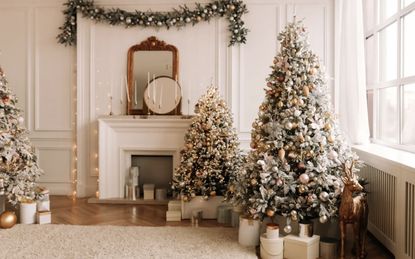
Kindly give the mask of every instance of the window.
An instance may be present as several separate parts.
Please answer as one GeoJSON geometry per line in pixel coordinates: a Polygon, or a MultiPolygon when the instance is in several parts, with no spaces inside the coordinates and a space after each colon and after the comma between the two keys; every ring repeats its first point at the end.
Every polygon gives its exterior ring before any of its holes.
{"type": "Polygon", "coordinates": [[[374,143],[382,144],[412,152],[415,152],[415,47],[415,34],[413,30],[415,26],[415,0],[365,0],[365,10],[366,62],[367,94],[370,130],[370,135],[374,143]]]}

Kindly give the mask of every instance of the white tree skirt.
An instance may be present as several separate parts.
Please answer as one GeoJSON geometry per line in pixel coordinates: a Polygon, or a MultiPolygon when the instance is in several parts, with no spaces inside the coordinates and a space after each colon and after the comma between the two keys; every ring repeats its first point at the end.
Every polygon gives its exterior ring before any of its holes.
{"type": "Polygon", "coordinates": [[[131,226],[127,227],[117,226],[83,226],[61,225],[17,225],[10,229],[0,229],[0,258],[239,258],[256,258],[254,247],[243,247],[238,244],[237,237],[237,229],[229,228],[202,228],[180,227],[147,227],[131,226]]]}

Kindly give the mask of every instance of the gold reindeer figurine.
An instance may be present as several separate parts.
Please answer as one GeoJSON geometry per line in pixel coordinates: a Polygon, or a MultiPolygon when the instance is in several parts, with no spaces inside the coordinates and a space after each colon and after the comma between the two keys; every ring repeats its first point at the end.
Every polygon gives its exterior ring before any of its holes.
{"type": "Polygon", "coordinates": [[[354,160],[349,168],[345,163],[344,168],[344,176],[341,177],[344,185],[339,212],[340,236],[340,258],[344,259],[345,255],[344,251],[346,234],[346,224],[353,224],[354,237],[355,241],[356,258],[365,258],[367,254],[365,247],[366,236],[368,217],[368,206],[365,193],[362,194],[363,188],[359,183],[356,176],[353,171],[355,161],[354,160]],[[354,192],[357,195],[353,196],[354,192]]]}

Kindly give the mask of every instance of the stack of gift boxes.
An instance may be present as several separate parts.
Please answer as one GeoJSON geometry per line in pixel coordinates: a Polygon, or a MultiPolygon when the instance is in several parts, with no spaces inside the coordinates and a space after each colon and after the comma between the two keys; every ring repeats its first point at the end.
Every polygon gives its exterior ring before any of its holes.
{"type": "Polygon", "coordinates": [[[49,194],[49,190],[45,189],[40,189],[39,191],[40,197],[37,202],[37,207],[36,220],[38,224],[46,224],[51,223],[51,216],[50,205],[49,194]]]}
{"type": "Polygon", "coordinates": [[[181,201],[179,200],[173,200],[168,202],[168,210],[166,213],[166,221],[181,221],[181,201]]]}

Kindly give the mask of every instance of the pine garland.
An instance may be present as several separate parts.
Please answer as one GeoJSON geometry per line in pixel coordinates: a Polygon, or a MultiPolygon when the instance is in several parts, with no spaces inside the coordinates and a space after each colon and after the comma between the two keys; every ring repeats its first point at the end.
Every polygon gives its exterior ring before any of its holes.
{"type": "Polygon", "coordinates": [[[185,5],[168,12],[138,11],[130,12],[117,8],[107,9],[95,5],[93,0],[70,0],[65,4],[66,8],[63,12],[66,18],[64,24],[58,28],[62,31],[57,37],[59,43],[67,45],[76,45],[76,33],[77,20],[76,15],[78,11],[85,17],[98,22],[105,22],[112,25],[123,25],[128,28],[135,26],[160,28],[164,27],[168,29],[172,27],[180,28],[190,24],[193,25],[203,21],[210,21],[212,17],[226,17],[229,22],[228,28],[231,34],[229,46],[239,43],[246,43],[247,30],[241,16],[247,12],[246,5],[240,0],[218,0],[203,5],[196,2],[196,8],[192,10],[185,5]]]}

